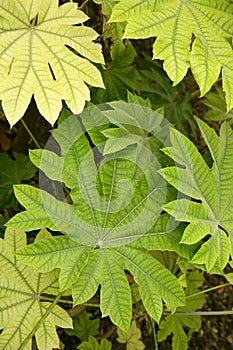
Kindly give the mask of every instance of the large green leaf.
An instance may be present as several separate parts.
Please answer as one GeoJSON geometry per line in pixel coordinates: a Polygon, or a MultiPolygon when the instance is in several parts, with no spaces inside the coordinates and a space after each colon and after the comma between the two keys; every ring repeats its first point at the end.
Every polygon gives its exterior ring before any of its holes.
{"type": "Polygon", "coordinates": [[[77,8],[77,4],[70,2],[58,7],[58,0],[44,0],[40,1],[34,0],[16,0],[14,1],[2,1],[0,7],[1,28],[0,33],[0,74],[1,78],[0,91],[0,96],[5,114],[12,127],[24,114],[29,104],[33,93],[40,113],[52,124],[56,121],[62,106],[62,98],[66,103],[73,113],[79,113],[83,108],[86,100],[90,99],[89,89],[86,84],[103,87],[100,71],[88,61],[104,63],[99,47],[91,41],[96,39],[98,34],[91,28],[77,25],[82,23],[89,18],[77,8]]]}
{"type": "Polygon", "coordinates": [[[233,254],[232,241],[233,236],[232,225],[233,218],[232,207],[233,190],[232,165],[231,159],[233,154],[233,132],[226,122],[222,125],[219,136],[201,120],[197,120],[201,132],[208,147],[213,160],[213,164],[211,168],[206,164],[204,160],[190,140],[176,130],[171,130],[171,139],[172,147],[164,148],[164,152],[169,155],[177,162],[177,166],[166,168],[160,171],[166,180],[182,192],[193,198],[193,200],[185,199],[176,200],[165,205],[164,209],[170,214],[180,221],[185,221],[190,223],[185,230],[181,242],[188,244],[192,244],[199,241],[206,236],[208,237],[192,259],[193,263],[204,264],[209,271],[221,272],[227,263],[229,257],[229,253],[233,254]]]}
{"type": "Polygon", "coordinates": [[[59,340],[56,331],[56,325],[65,328],[72,328],[72,321],[65,310],[54,304],[42,300],[44,294],[58,295],[59,291],[58,284],[58,275],[57,271],[50,272],[46,274],[37,273],[30,267],[23,264],[15,256],[16,250],[23,248],[26,244],[26,235],[24,232],[8,228],[5,233],[5,238],[0,240],[0,262],[1,266],[0,275],[0,329],[4,329],[0,335],[0,347],[2,350],[21,349],[20,345],[26,350],[31,350],[31,337],[35,334],[37,345],[40,350],[58,348],[59,346],[59,340]]]}
{"type": "MultiPolygon", "coordinates": [[[[133,146],[131,151],[116,153],[102,157],[102,161],[96,166],[93,153],[80,126],[79,118],[72,116],[64,121],[54,132],[53,136],[60,146],[61,153],[60,157],[52,151],[33,150],[30,154],[31,159],[52,180],[63,181],[70,190],[70,197],[72,204],[57,199],[48,193],[52,188],[37,189],[27,185],[16,185],[15,190],[16,197],[26,209],[11,219],[6,225],[28,230],[45,227],[64,233],[68,236],[58,236],[41,240],[19,251],[17,256],[24,262],[34,267],[40,272],[60,268],[60,289],[64,290],[71,286],[74,304],[83,303],[92,297],[101,284],[100,306],[103,316],[109,315],[114,323],[125,331],[129,328],[132,314],[132,305],[130,288],[124,271],[128,270],[133,274],[138,285],[144,305],[148,311],[157,322],[161,317],[163,299],[171,305],[178,306],[184,304],[184,295],[181,287],[173,275],[146,251],[150,249],[159,249],[161,241],[161,249],[185,250],[185,244],[180,248],[178,241],[171,236],[176,230],[176,223],[163,220],[156,225],[161,213],[161,208],[166,199],[166,183],[157,171],[161,165],[146,146],[142,157],[134,157],[137,153],[137,145],[133,146]],[[151,156],[149,163],[144,156],[148,151],[151,156]],[[157,239],[159,232],[163,238],[157,239]],[[137,178],[135,178],[135,169],[137,169],[137,178]]],[[[118,114],[126,115],[126,102],[110,106],[118,109],[118,114]]],[[[129,109],[128,117],[137,113],[141,106],[134,105],[134,110],[129,109]]]]}
{"type": "Polygon", "coordinates": [[[174,84],[178,84],[185,76],[189,67],[190,67],[203,95],[208,91],[217,79],[222,70],[223,89],[226,93],[227,109],[233,108],[233,51],[230,42],[233,32],[233,6],[230,2],[222,0],[217,1],[195,0],[188,0],[184,1],[178,0],[149,0],[145,1],[137,0],[126,1],[122,0],[113,8],[113,11],[109,22],[118,22],[127,21],[126,29],[124,34],[124,38],[140,39],[152,37],[157,37],[153,47],[153,58],[164,60],[164,68],[174,84]]]}

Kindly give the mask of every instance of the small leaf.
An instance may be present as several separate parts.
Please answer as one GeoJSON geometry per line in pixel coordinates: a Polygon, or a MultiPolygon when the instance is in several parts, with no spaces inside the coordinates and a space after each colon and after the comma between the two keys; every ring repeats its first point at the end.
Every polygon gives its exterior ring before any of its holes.
{"type": "Polygon", "coordinates": [[[89,337],[90,336],[94,336],[99,334],[98,330],[100,321],[99,319],[95,319],[91,320],[90,317],[92,316],[91,314],[86,312],[86,310],[83,310],[80,314],[73,319],[73,329],[71,330],[68,329],[64,331],[70,336],[72,335],[77,337],[82,341],[87,341],[89,337]]]}
{"type": "Polygon", "coordinates": [[[13,160],[5,153],[0,153],[0,198],[1,208],[5,208],[16,207],[17,202],[15,196],[14,197],[13,185],[21,183],[21,181],[29,179],[35,175],[36,169],[34,165],[32,164],[27,155],[14,153],[15,160],[13,160]]]}
{"type": "Polygon", "coordinates": [[[129,350],[141,350],[145,349],[145,346],[141,340],[141,336],[142,337],[140,329],[137,327],[136,322],[137,321],[133,320],[130,327],[129,331],[126,333],[123,331],[119,329],[117,330],[118,336],[117,340],[119,343],[123,343],[126,344],[126,349],[129,350]]]}
{"type": "Polygon", "coordinates": [[[90,336],[88,342],[87,341],[83,341],[78,347],[79,350],[110,350],[112,349],[111,344],[107,339],[102,339],[99,345],[98,341],[94,338],[95,337],[90,336]]]}
{"type": "Polygon", "coordinates": [[[128,42],[127,46],[120,40],[116,40],[114,44],[111,47],[111,55],[112,61],[109,67],[105,69],[101,68],[104,84],[106,89],[105,90],[97,88],[92,88],[92,103],[97,104],[115,100],[126,100],[127,94],[127,90],[133,91],[139,89],[139,83],[141,79],[137,71],[132,65],[133,61],[136,56],[136,52],[132,44],[128,42]]]}

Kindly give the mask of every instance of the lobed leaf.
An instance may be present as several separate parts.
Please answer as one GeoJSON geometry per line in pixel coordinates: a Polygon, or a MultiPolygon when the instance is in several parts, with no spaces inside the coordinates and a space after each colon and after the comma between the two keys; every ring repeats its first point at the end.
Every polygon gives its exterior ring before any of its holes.
{"type": "Polygon", "coordinates": [[[15,124],[24,114],[33,95],[40,113],[53,125],[56,120],[62,107],[62,100],[65,100],[69,108],[75,113],[81,112],[86,100],[90,100],[90,94],[87,84],[104,87],[100,73],[96,67],[88,61],[103,63],[103,57],[97,45],[92,42],[98,36],[94,29],[78,25],[89,19],[82,11],[78,10],[76,4],[70,2],[58,7],[58,0],[38,1],[18,0],[10,3],[4,0],[0,7],[0,13],[3,25],[0,32],[0,56],[1,60],[0,69],[1,82],[0,87],[0,96],[6,116],[11,126],[15,124]]]}
{"type": "Polygon", "coordinates": [[[21,249],[26,246],[26,236],[24,232],[8,228],[5,233],[5,238],[0,240],[0,261],[1,265],[0,276],[0,307],[1,311],[0,316],[0,328],[4,330],[0,335],[0,345],[1,349],[17,349],[24,344],[24,349],[31,349],[31,337],[35,334],[37,345],[39,349],[52,349],[59,346],[59,340],[56,331],[56,326],[67,328],[72,328],[72,322],[65,310],[56,305],[46,302],[42,298],[43,294],[50,294],[57,295],[59,291],[58,284],[58,275],[57,271],[50,272],[46,274],[36,273],[32,268],[21,263],[15,255],[16,250],[21,249]],[[49,311],[46,318],[47,309],[49,311]]]}
{"type": "Polygon", "coordinates": [[[121,0],[115,5],[109,22],[116,22],[127,21],[126,29],[124,34],[124,38],[141,39],[152,37],[157,37],[153,47],[153,58],[164,60],[164,69],[175,85],[183,79],[190,67],[201,91],[201,96],[208,92],[218,77],[222,71],[223,89],[226,94],[227,109],[228,111],[233,107],[232,88],[233,74],[232,76],[233,68],[232,63],[233,51],[229,41],[233,33],[233,5],[223,0],[215,2],[200,0],[191,0],[185,1],[175,0],[157,1],[153,0],[143,1],[136,0],[128,1],[121,0]]]}

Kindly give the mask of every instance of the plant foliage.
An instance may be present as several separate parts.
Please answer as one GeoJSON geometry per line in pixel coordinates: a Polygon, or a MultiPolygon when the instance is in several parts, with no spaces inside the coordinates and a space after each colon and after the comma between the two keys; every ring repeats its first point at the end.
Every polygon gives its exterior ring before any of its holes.
{"type": "Polygon", "coordinates": [[[177,308],[176,313],[169,315],[162,319],[159,326],[158,337],[158,341],[162,341],[166,339],[170,334],[173,334],[172,346],[173,350],[188,349],[188,341],[192,333],[199,330],[201,326],[201,317],[197,315],[189,315],[188,312],[194,311],[201,308],[203,305],[206,297],[202,294],[198,295],[199,289],[202,285],[204,281],[204,278],[198,270],[189,272],[187,279],[187,286],[185,290],[186,302],[186,306],[177,308]],[[189,328],[188,335],[184,330],[189,328]],[[185,315],[181,313],[188,313],[185,315]]]}
{"type": "Polygon", "coordinates": [[[31,1],[25,0],[16,0],[14,1],[2,1],[0,7],[0,18],[1,22],[0,37],[0,74],[1,78],[0,91],[0,96],[5,114],[12,127],[24,114],[33,95],[40,113],[53,125],[56,120],[62,107],[62,98],[74,114],[82,111],[86,100],[90,100],[90,91],[85,83],[96,86],[104,87],[99,70],[90,62],[104,63],[99,47],[91,41],[96,39],[98,35],[92,28],[76,25],[85,22],[88,18],[82,11],[78,10],[75,3],[70,2],[58,7],[58,0],[31,1]]]}
{"type": "MultiPolygon", "coordinates": [[[[97,169],[91,149],[81,130],[78,118],[73,116],[60,125],[53,135],[61,148],[61,157],[50,151],[36,150],[31,152],[31,160],[38,166],[53,180],[63,181],[70,190],[70,194],[73,204],[62,202],[47,192],[28,185],[16,185],[15,190],[16,197],[27,210],[18,214],[6,225],[28,230],[47,227],[52,230],[64,232],[67,236],[58,236],[44,239],[20,250],[17,257],[42,273],[57,268],[61,270],[59,280],[61,290],[65,290],[71,286],[74,305],[82,303],[90,299],[101,285],[100,306],[103,316],[109,315],[113,322],[126,332],[130,325],[132,313],[131,293],[124,270],[130,271],[136,280],[145,307],[155,320],[159,321],[162,310],[162,298],[172,306],[184,305],[183,290],[174,276],[146,251],[154,246],[159,249],[159,244],[173,247],[180,246],[170,236],[176,228],[165,224],[162,232],[161,219],[164,224],[164,218],[160,218],[161,207],[166,198],[165,182],[157,172],[159,165],[156,160],[144,163],[143,157],[138,159],[138,164],[134,163],[136,148],[133,149],[132,156],[127,151],[127,156],[104,158],[97,169]],[[141,173],[139,180],[134,178],[135,166],[139,168],[138,175],[141,173]],[[159,233],[163,233],[163,238],[160,244],[159,233]]],[[[178,250],[186,249],[181,246],[178,250]]]]}
{"type": "Polygon", "coordinates": [[[11,159],[6,153],[0,153],[0,208],[9,208],[13,207],[16,208],[16,204],[17,202],[15,196],[14,197],[13,185],[20,183],[24,180],[28,180],[33,177],[36,171],[36,167],[32,164],[28,156],[26,156],[23,154],[14,154],[15,160],[11,159]]]}
{"type": "Polygon", "coordinates": [[[163,1],[151,0],[144,1],[138,0],[131,0],[127,1],[121,0],[113,9],[110,22],[119,22],[128,21],[123,38],[140,39],[152,37],[157,37],[153,47],[153,58],[164,60],[164,68],[168,75],[176,85],[183,79],[187,72],[190,67],[200,89],[202,97],[208,91],[218,78],[221,71],[222,73],[223,88],[226,94],[227,108],[229,111],[233,106],[233,51],[230,42],[233,32],[233,4],[229,1],[222,0],[218,1],[192,0],[167,0],[163,1]]]}
{"type": "Polygon", "coordinates": [[[226,122],[221,126],[219,137],[215,131],[200,120],[197,121],[203,137],[209,149],[213,162],[211,167],[208,166],[191,141],[179,132],[173,129],[171,131],[171,140],[172,146],[164,149],[164,152],[177,162],[177,166],[165,168],[160,171],[166,180],[179,190],[194,200],[186,198],[173,201],[165,205],[164,209],[178,220],[190,223],[184,231],[181,243],[192,244],[201,240],[208,235],[208,237],[193,257],[192,262],[200,265],[204,264],[208,271],[221,273],[228,261],[230,252],[232,255],[232,220],[233,216],[232,211],[232,164],[230,160],[233,153],[233,142],[232,131],[226,122]]]}
{"type": "MultiPolygon", "coordinates": [[[[36,273],[31,267],[27,266],[18,260],[15,256],[16,250],[23,248],[26,244],[26,234],[21,231],[8,228],[5,233],[5,238],[0,240],[0,262],[1,266],[0,275],[0,329],[4,329],[0,335],[0,347],[2,350],[19,349],[31,350],[31,336],[35,334],[37,345],[40,350],[58,348],[59,346],[59,340],[56,331],[56,325],[65,328],[72,328],[72,321],[65,310],[55,304],[47,302],[41,298],[43,294],[51,294],[57,296],[59,291],[58,284],[58,275],[57,271],[50,272],[46,274],[36,273]]],[[[41,233],[42,237],[45,234],[41,233]]]]}

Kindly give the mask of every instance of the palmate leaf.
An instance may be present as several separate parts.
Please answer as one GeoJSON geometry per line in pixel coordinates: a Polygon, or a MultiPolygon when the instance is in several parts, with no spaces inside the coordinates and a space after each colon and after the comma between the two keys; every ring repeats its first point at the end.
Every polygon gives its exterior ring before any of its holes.
{"type": "Polygon", "coordinates": [[[171,139],[172,147],[164,148],[164,152],[174,159],[179,165],[166,168],[160,171],[166,180],[179,190],[194,199],[193,201],[186,199],[182,199],[168,203],[163,207],[166,211],[180,221],[185,221],[190,223],[185,230],[181,242],[187,244],[192,244],[199,241],[206,236],[211,235],[196,253],[192,260],[196,264],[205,264],[208,271],[213,271],[221,273],[228,261],[229,253],[233,254],[232,241],[233,236],[232,227],[233,216],[232,209],[233,188],[232,165],[231,159],[233,152],[233,140],[231,128],[225,122],[221,127],[219,136],[201,120],[197,120],[201,132],[208,147],[213,160],[213,164],[211,168],[206,164],[204,160],[190,140],[177,131],[171,129],[171,139]]]}
{"type": "Polygon", "coordinates": [[[163,232],[161,222],[156,225],[161,212],[161,206],[165,203],[166,195],[165,181],[157,172],[160,164],[155,159],[148,163],[139,157],[135,163],[135,151],[122,153],[119,158],[115,155],[104,157],[97,169],[92,151],[82,132],[79,120],[75,115],[64,121],[52,135],[60,145],[61,157],[48,150],[36,150],[31,152],[30,156],[34,164],[40,167],[52,180],[63,181],[70,190],[72,205],[59,200],[47,192],[52,189],[40,190],[27,185],[17,185],[14,192],[26,210],[11,219],[7,225],[29,230],[36,228],[48,227],[53,230],[64,232],[67,236],[58,236],[44,239],[34,243],[18,252],[17,257],[40,272],[60,268],[59,286],[63,291],[71,286],[74,305],[90,300],[101,284],[100,305],[103,317],[109,315],[113,322],[126,332],[129,328],[132,314],[132,305],[130,288],[124,270],[130,271],[137,282],[144,305],[155,320],[159,321],[162,310],[162,299],[171,305],[178,306],[184,303],[183,290],[173,275],[146,251],[150,249],[159,249],[160,241],[157,237],[159,231],[163,238],[161,242],[162,249],[180,249],[177,241],[173,239],[172,234],[176,227],[175,225],[168,226],[163,219],[163,232]],[[138,168],[138,179],[134,178],[135,168],[138,168]]]}
{"type": "Polygon", "coordinates": [[[111,47],[111,64],[105,69],[101,68],[103,79],[106,89],[94,88],[91,90],[92,94],[92,103],[97,104],[107,102],[115,100],[126,100],[127,94],[127,89],[132,90],[138,90],[141,78],[137,71],[132,65],[133,61],[137,54],[135,50],[130,42],[126,46],[120,40],[116,40],[114,44],[111,47]]]}
{"type": "Polygon", "coordinates": [[[110,342],[106,339],[105,338],[100,341],[100,345],[98,342],[93,336],[90,336],[88,340],[89,341],[83,341],[78,347],[79,350],[111,350],[112,346],[111,347],[111,342],[110,342]]]}
{"type": "Polygon", "coordinates": [[[15,256],[16,250],[26,246],[26,234],[21,231],[8,228],[5,233],[5,238],[0,240],[0,263],[1,267],[0,272],[0,329],[4,329],[0,335],[0,347],[2,350],[21,349],[20,345],[24,345],[23,349],[31,350],[31,336],[35,333],[36,340],[38,348],[42,350],[47,349],[59,348],[59,340],[56,331],[56,326],[67,328],[72,327],[72,321],[65,310],[56,305],[40,300],[41,294],[49,294],[58,295],[59,291],[58,284],[58,271],[50,272],[46,274],[37,273],[31,268],[21,263],[15,256]],[[45,317],[48,310],[49,310],[47,317],[45,317]]]}
{"type": "Polygon", "coordinates": [[[113,9],[110,22],[118,22],[127,21],[126,29],[123,38],[140,39],[152,37],[157,37],[153,47],[153,58],[164,60],[164,68],[168,75],[175,84],[178,84],[185,76],[189,67],[190,67],[203,95],[208,91],[217,79],[222,70],[223,89],[226,93],[227,109],[230,110],[233,106],[233,52],[232,47],[229,41],[233,33],[233,4],[227,1],[221,0],[217,1],[195,0],[166,0],[162,1],[152,0],[143,1],[139,0],[133,0],[127,1],[121,0],[113,9]],[[190,50],[190,43],[192,46],[190,50]]]}
{"type": "Polygon", "coordinates": [[[104,87],[99,70],[89,61],[103,63],[103,58],[99,48],[92,42],[98,35],[93,29],[83,26],[72,26],[83,23],[89,18],[77,8],[77,4],[70,2],[58,7],[58,0],[44,0],[40,1],[34,0],[17,0],[11,1],[1,1],[0,10],[1,25],[0,38],[0,75],[1,79],[0,90],[0,96],[5,114],[12,127],[24,114],[29,104],[33,93],[40,113],[52,124],[55,122],[62,107],[62,98],[66,103],[73,113],[79,113],[83,108],[86,100],[90,99],[89,90],[85,83],[95,86],[104,87]],[[80,55],[80,56],[71,51],[71,48],[80,55]]]}
{"type": "Polygon", "coordinates": [[[118,336],[117,341],[120,343],[126,344],[126,349],[129,350],[141,350],[145,349],[145,346],[141,340],[142,336],[140,329],[138,328],[135,320],[132,321],[129,331],[126,333],[123,331],[119,329],[117,330],[118,336]]]}

